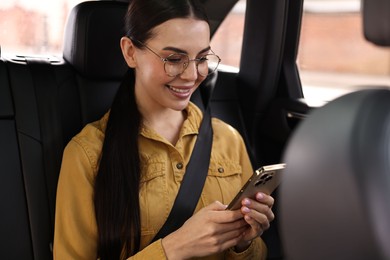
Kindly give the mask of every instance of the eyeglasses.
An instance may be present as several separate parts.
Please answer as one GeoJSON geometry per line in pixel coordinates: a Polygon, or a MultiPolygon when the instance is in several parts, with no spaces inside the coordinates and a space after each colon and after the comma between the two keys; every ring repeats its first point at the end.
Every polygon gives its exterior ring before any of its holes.
{"type": "Polygon", "coordinates": [[[194,61],[196,65],[197,71],[201,76],[207,76],[215,72],[221,60],[216,54],[212,53],[203,56],[199,58],[194,59],[190,59],[188,55],[184,53],[174,53],[165,58],[162,57],[145,44],[132,38],[131,39],[136,41],[142,45],[162,60],[164,64],[164,69],[166,74],[171,77],[175,77],[183,73],[186,69],[191,61],[194,61]]]}

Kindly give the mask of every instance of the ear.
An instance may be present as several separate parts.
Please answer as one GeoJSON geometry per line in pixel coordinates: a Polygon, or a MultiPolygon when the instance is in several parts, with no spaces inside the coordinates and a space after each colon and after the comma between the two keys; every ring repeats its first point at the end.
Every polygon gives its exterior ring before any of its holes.
{"type": "Polygon", "coordinates": [[[126,37],[122,37],[120,41],[120,44],[123,56],[126,62],[129,67],[134,68],[136,67],[135,51],[135,47],[132,42],[130,38],[126,37]]]}

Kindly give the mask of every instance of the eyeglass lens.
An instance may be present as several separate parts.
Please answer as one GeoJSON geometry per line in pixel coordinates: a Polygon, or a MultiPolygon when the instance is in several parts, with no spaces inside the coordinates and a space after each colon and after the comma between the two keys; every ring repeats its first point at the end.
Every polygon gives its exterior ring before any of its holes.
{"type": "MultiPolygon", "coordinates": [[[[184,54],[170,54],[165,60],[164,68],[166,73],[171,76],[176,76],[183,73],[188,66],[190,61],[189,57],[184,54]]],[[[209,54],[195,60],[197,69],[199,74],[203,76],[207,76],[215,71],[219,65],[220,59],[217,55],[213,54],[209,54]]]]}

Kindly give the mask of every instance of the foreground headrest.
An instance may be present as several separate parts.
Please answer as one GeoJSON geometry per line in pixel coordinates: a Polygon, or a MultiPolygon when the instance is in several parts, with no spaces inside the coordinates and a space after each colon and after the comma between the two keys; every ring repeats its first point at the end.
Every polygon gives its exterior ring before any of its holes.
{"type": "Polygon", "coordinates": [[[390,0],[362,0],[363,21],[363,25],[365,38],[369,41],[380,46],[390,46],[390,0]]]}
{"type": "Polygon", "coordinates": [[[312,112],[306,120],[299,125],[289,142],[283,160],[288,166],[285,171],[280,189],[280,217],[282,238],[288,259],[310,260],[315,259],[390,259],[390,205],[389,201],[390,195],[390,89],[377,89],[360,91],[343,96],[312,112]]]}
{"type": "Polygon", "coordinates": [[[81,74],[86,77],[92,78],[109,79],[115,79],[123,77],[127,69],[127,67],[121,52],[120,45],[120,39],[124,34],[124,17],[126,13],[128,4],[127,3],[110,1],[88,1],[75,6],[68,17],[65,34],[63,57],[69,63],[81,74]]]}

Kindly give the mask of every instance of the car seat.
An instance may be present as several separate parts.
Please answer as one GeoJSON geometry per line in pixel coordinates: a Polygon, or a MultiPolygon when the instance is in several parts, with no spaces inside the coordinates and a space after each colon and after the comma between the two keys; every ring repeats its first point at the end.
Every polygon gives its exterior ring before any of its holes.
{"type": "MultiPolygon", "coordinates": [[[[298,128],[290,140],[284,155],[284,160],[287,164],[280,192],[280,205],[281,231],[287,259],[311,260],[334,259],[390,259],[390,249],[388,245],[390,240],[390,95],[389,85],[385,87],[358,91],[343,96],[314,111],[298,128]]],[[[382,47],[390,46],[390,0],[362,0],[362,7],[364,36],[369,42],[382,47]]]]}
{"type": "Polygon", "coordinates": [[[390,46],[390,1],[386,0],[362,0],[363,25],[364,35],[367,40],[379,46],[386,47],[390,46]]]}
{"type": "Polygon", "coordinates": [[[280,214],[282,239],[287,260],[358,259],[390,259],[390,205],[389,201],[390,195],[390,90],[385,88],[356,91],[339,98],[314,111],[297,129],[290,141],[283,158],[287,165],[280,189],[280,214]]]}
{"type": "Polygon", "coordinates": [[[0,248],[1,256],[7,259],[52,259],[52,246],[56,189],[63,148],[72,137],[79,132],[85,124],[101,117],[108,109],[115,94],[126,68],[119,46],[119,40],[122,35],[122,20],[127,8],[127,3],[106,1],[89,1],[78,5],[72,11],[68,19],[66,28],[63,59],[54,57],[36,58],[19,56],[8,60],[2,59],[0,63],[0,109],[1,153],[0,166],[2,167],[0,197],[2,207],[0,248]]]}

